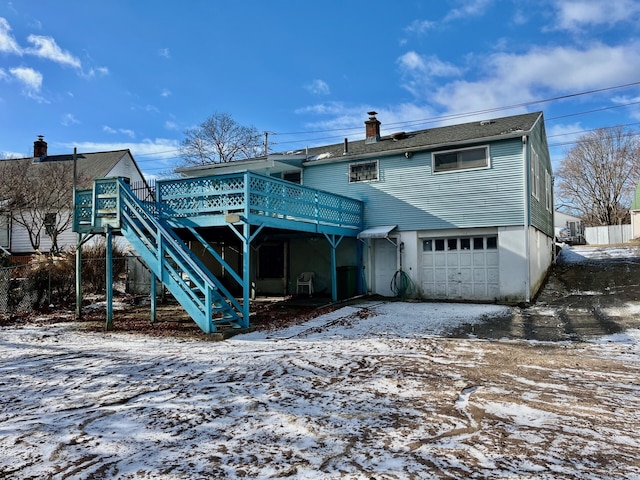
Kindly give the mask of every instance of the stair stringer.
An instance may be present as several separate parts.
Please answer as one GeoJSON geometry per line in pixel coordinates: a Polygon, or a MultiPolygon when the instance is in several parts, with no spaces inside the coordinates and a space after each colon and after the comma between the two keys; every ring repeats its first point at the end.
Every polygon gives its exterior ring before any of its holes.
{"type": "Polygon", "coordinates": [[[133,195],[128,186],[120,182],[120,228],[123,235],[131,244],[157,278],[162,282],[190,316],[206,334],[216,331],[216,325],[223,323],[235,326],[249,326],[239,313],[242,309],[238,302],[176,235],[172,228],[151,214],[145,206],[133,195]]]}

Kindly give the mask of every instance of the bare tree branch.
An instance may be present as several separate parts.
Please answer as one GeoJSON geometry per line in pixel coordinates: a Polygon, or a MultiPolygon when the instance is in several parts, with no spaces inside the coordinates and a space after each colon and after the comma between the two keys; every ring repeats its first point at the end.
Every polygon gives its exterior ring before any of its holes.
{"type": "Polygon", "coordinates": [[[73,164],[69,162],[45,162],[38,164],[33,164],[31,159],[0,161],[0,210],[11,217],[12,221],[24,227],[28,234],[31,245],[34,250],[39,250],[43,232],[50,236],[52,244],[51,253],[57,254],[59,250],[57,241],[60,233],[66,230],[71,226],[72,218],[71,212],[73,185],[73,164]]]}
{"type": "Polygon", "coordinates": [[[629,131],[621,127],[607,129],[599,129],[580,137],[577,144],[567,152],[556,173],[557,205],[562,205],[582,218],[585,224],[596,226],[619,224],[627,219],[629,206],[640,176],[640,143],[637,137],[637,132],[629,131]]]}
{"type": "Polygon", "coordinates": [[[230,162],[236,160],[255,157],[261,153],[262,145],[261,134],[253,127],[247,127],[239,124],[227,113],[215,113],[198,126],[185,131],[185,137],[181,144],[181,153],[183,157],[183,163],[179,166],[194,166],[230,162]]]}

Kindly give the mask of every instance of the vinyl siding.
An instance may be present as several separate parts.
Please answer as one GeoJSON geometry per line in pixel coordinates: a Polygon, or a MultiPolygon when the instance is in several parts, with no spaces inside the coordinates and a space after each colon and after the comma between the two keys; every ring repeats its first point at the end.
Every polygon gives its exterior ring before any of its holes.
{"type": "MultiPolygon", "coordinates": [[[[535,149],[538,155],[540,178],[540,192],[537,198],[531,194],[530,197],[530,221],[531,225],[552,238],[554,234],[553,217],[553,182],[551,182],[551,204],[550,209],[547,209],[546,201],[545,182],[545,173],[549,173],[551,180],[553,177],[550,158],[544,126],[543,122],[538,122],[531,133],[529,143],[529,147],[535,149]]],[[[528,169],[529,173],[532,170],[528,169]]]]}
{"type": "Polygon", "coordinates": [[[307,166],[304,173],[304,185],[359,199],[365,202],[365,226],[396,224],[399,230],[425,230],[451,228],[467,228],[493,226],[522,225],[524,221],[524,200],[522,146],[520,138],[490,144],[490,168],[434,174],[432,170],[432,155],[430,151],[416,152],[409,160],[402,155],[379,158],[379,181],[348,184],[349,161],[341,161],[334,163],[307,166]]]}
{"type": "Polygon", "coordinates": [[[107,177],[124,177],[129,178],[131,182],[138,182],[143,181],[143,177],[141,175],[139,169],[135,165],[133,160],[131,156],[127,154],[104,176],[107,177]]]}

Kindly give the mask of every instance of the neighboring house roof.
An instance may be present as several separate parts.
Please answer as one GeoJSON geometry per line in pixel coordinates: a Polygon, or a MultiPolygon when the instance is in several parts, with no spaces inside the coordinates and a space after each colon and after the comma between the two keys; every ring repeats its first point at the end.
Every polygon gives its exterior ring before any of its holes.
{"type": "Polygon", "coordinates": [[[634,196],[630,206],[630,210],[640,210],[640,182],[639,182],[636,188],[634,196]]]}
{"type": "MultiPolygon", "coordinates": [[[[76,153],[76,165],[78,178],[81,179],[91,180],[106,176],[126,154],[132,157],[129,149],[113,151],[88,153],[76,153]]],[[[4,162],[9,162],[13,161],[20,162],[28,162],[34,170],[38,165],[47,164],[51,164],[59,162],[73,162],[73,154],[62,154],[60,155],[47,155],[43,157],[30,157],[18,159],[13,159],[1,160],[4,162]]],[[[90,185],[80,185],[81,188],[86,188],[90,185]]]]}

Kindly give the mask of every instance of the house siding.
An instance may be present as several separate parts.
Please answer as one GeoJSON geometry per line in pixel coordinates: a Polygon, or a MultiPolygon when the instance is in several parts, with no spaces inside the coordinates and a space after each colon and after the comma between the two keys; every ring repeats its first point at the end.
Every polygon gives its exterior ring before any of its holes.
{"type": "MultiPolygon", "coordinates": [[[[546,204],[545,177],[547,173],[552,179],[553,177],[545,130],[543,123],[538,122],[532,131],[530,137],[530,147],[536,151],[540,165],[540,192],[537,199],[531,192],[530,197],[530,221],[531,225],[544,233],[548,236],[554,237],[553,212],[553,182],[551,182],[551,204],[549,209],[546,204]]],[[[533,159],[532,154],[528,158],[533,159]]],[[[531,169],[528,169],[530,177],[531,169]]],[[[530,178],[530,181],[534,180],[530,178]]]]}
{"type": "Polygon", "coordinates": [[[122,158],[104,177],[124,177],[130,179],[131,182],[138,182],[143,181],[143,177],[141,175],[139,170],[136,166],[132,158],[129,154],[125,154],[122,158]]]}
{"type": "Polygon", "coordinates": [[[365,202],[365,226],[393,224],[401,231],[512,225],[524,223],[524,192],[522,172],[522,146],[520,138],[490,144],[490,168],[436,174],[432,172],[432,151],[414,153],[409,160],[403,154],[379,158],[379,180],[374,182],[348,183],[349,161],[306,166],[304,179],[307,186],[359,199],[365,202]]]}

